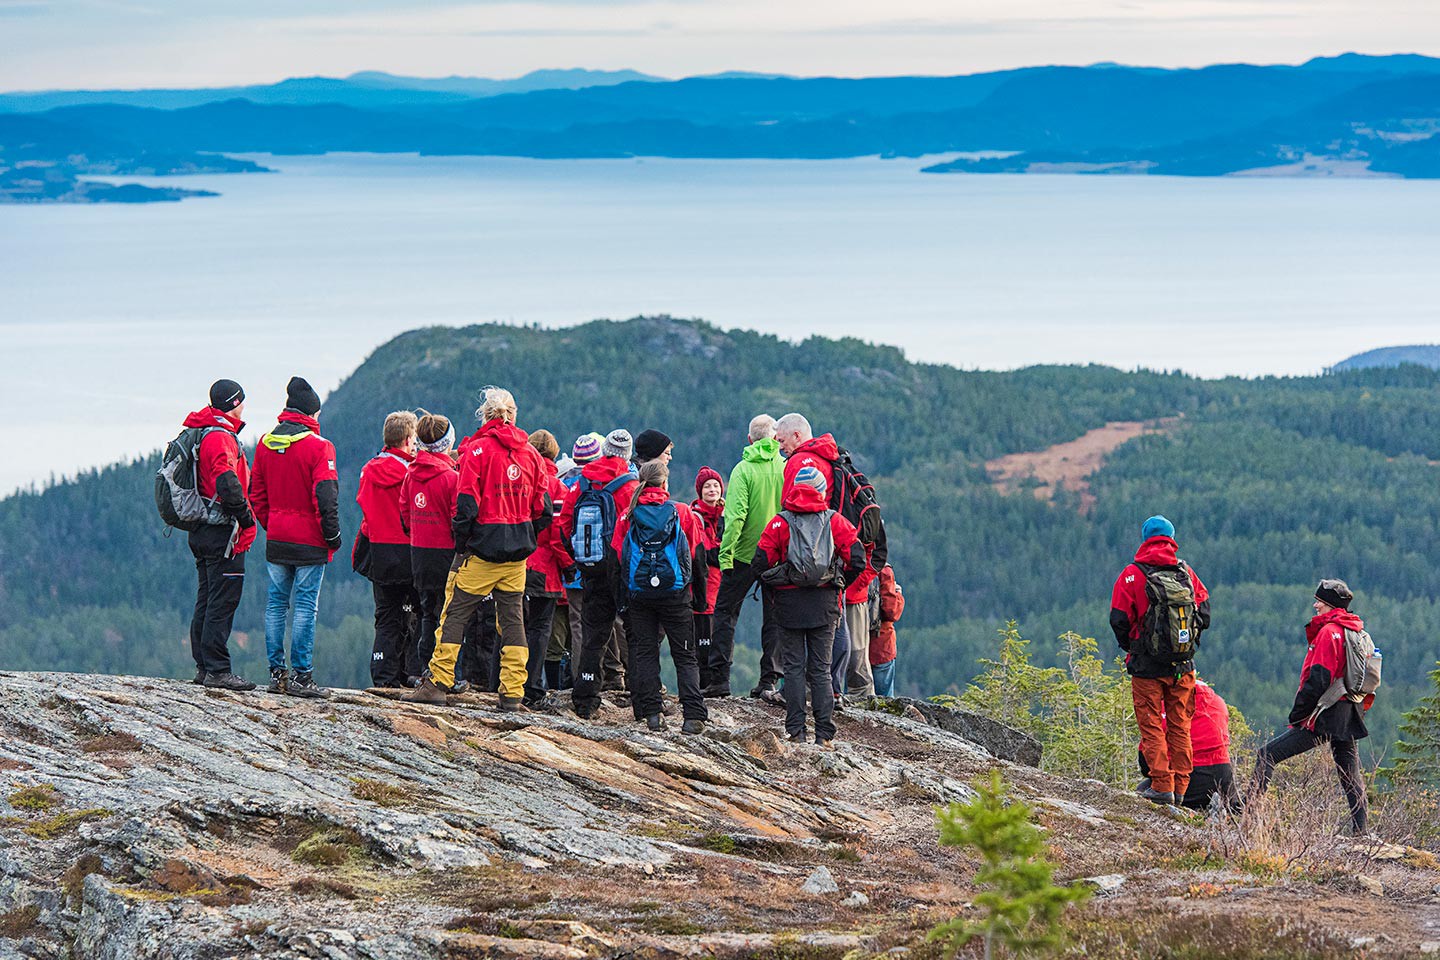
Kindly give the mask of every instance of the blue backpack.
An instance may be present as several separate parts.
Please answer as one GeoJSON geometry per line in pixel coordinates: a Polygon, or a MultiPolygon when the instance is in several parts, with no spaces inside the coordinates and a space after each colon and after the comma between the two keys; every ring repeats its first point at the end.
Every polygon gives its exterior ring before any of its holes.
{"type": "Polygon", "coordinates": [[[668,501],[663,503],[637,505],[631,513],[629,530],[624,543],[621,561],[627,592],[631,598],[650,600],[672,599],[686,589],[691,579],[691,557],[687,538],[679,527],[677,507],[668,501]]]}
{"type": "Polygon", "coordinates": [[[579,567],[592,570],[600,566],[610,554],[610,546],[615,530],[617,514],[614,496],[634,478],[627,473],[617,477],[604,486],[598,486],[590,479],[582,476],[578,482],[581,491],[574,509],[574,530],[570,542],[572,554],[579,567]]]}

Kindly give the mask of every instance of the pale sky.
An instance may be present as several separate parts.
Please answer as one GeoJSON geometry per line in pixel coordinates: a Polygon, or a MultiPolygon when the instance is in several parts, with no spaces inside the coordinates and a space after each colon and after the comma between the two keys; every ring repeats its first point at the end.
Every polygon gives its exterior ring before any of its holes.
{"type": "Polygon", "coordinates": [[[1344,52],[1440,54],[1440,0],[491,0],[487,2],[364,0],[0,0],[0,90],[112,87],[185,87],[267,82],[298,75],[343,75],[366,68],[420,76],[462,75],[504,77],[549,67],[630,68],[671,77],[730,70],[845,76],[964,73],[1026,65],[1107,61],[1162,66],[1199,66],[1217,62],[1298,63],[1312,56],[1344,52]]]}

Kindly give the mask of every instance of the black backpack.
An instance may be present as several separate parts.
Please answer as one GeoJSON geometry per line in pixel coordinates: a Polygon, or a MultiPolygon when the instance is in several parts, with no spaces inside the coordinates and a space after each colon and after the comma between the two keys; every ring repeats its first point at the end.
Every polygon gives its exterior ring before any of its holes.
{"type": "Polygon", "coordinates": [[[1197,647],[1199,627],[1196,621],[1198,606],[1195,596],[1194,580],[1183,560],[1172,566],[1137,565],[1146,578],[1145,584],[1148,608],[1143,620],[1139,640],[1145,655],[1160,662],[1178,664],[1193,659],[1197,647]]]}
{"type": "Polygon", "coordinates": [[[832,480],[828,505],[855,526],[859,540],[865,545],[870,567],[878,573],[884,566],[888,557],[888,549],[880,505],[872,484],[863,472],[856,467],[849,452],[839,447],[837,458],[832,461],[832,480]]]}

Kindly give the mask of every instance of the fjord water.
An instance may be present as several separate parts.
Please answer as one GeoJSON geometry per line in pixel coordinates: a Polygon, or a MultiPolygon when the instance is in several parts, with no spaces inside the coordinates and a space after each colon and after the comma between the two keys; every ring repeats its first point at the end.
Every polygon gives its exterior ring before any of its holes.
{"type": "MultiPolygon", "coordinates": [[[[238,378],[249,390],[251,424],[265,428],[282,403],[284,380],[299,372],[326,392],[386,338],[415,326],[500,321],[557,325],[662,312],[797,338],[846,335],[902,346],[912,359],[978,368],[1086,362],[1185,370],[1205,376],[1316,372],[1351,353],[1386,344],[1440,341],[1434,279],[1440,258],[1440,181],[920,175],[921,160],[775,161],[642,160],[574,161],[333,155],[255,158],[281,172],[144,181],[218,190],[223,196],[168,204],[0,207],[0,332],[5,344],[0,416],[26,429],[26,447],[0,464],[0,491],[153,449],[166,440],[216,376],[238,378]]],[[[596,370],[580,357],[555,375],[623,381],[623,371],[596,370]]]]}

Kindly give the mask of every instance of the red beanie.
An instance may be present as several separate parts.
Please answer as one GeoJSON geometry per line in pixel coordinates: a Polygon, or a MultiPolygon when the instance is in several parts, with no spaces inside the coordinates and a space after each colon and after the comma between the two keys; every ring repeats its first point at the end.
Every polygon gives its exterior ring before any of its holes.
{"type": "Polygon", "coordinates": [[[721,475],[714,469],[708,466],[702,466],[697,475],[695,482],[695,488],[697,497],[701,496],[701,490],[706,482],[713,479],[719,482],[721,486],[723,496],[725,484],[721,475]]]}

